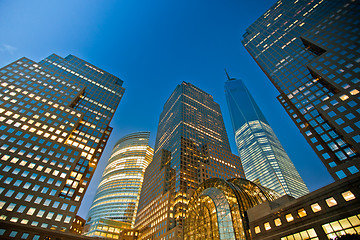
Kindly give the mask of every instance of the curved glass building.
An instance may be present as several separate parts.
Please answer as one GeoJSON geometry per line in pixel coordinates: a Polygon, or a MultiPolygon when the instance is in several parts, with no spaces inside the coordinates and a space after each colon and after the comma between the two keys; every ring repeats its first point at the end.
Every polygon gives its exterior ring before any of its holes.
{"type": "Polygon", "coordinates": [[[103,174],[102,178],[100,182],[93,202],[88,214],[87,221],[87,236],[104,236],[100,234],[109,230],[109,226],[98,226],[103,222],[98,219],[106,219],[111,220],[114,224],[113,229],[120,225],[133,226],[135,220],[144,174],[146,168],[152,160],[153,153],[153,149],[148,145],[150,132],[137,132],[125,136],[116,143],[103,174]],[[120,221],[124,224],[119,224],[120,221]]]}
{"type": "Polygon", "coordinates": [[[249,231],[249,223],[245,213],[248,209],[266,201],[271,201],[281,196],[274,191],[245,179],[237,178],[226,180],[216,178],[212,178],[202,183],[195,191],[190,200],[188,207],[187,217],[185,221],[184,232],[184,240],[201,240],[208,239],[217,240],[223,239],[230,240],[251,239],[249,231]]]}
{"type": "Polygon", "coordinates": [[[287,194],[297,198],[306,194],[310,193],[291,160],[285,151],[283,147],[261,111],[246,87],[242,80],[230,78],[225,84],[225,89],[226,97],[231,118],[237,147],[245,173],[246,178],[252,181],[258,181],[261,185],[274,190],[283,195],[287,194]]]}

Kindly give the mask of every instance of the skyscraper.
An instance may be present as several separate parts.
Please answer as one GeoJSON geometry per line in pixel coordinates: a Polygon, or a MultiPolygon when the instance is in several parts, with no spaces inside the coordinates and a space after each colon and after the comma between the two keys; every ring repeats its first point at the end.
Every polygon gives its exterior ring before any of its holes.
{"type": "Polygon", "coordinates": [[[283,195],[287,194],[295,197],[299,197],[309,192],[307,188],[292,162],[256,103],[242,81],[237,79],[231,78],[225,83],[225,92],[235,137],[236,144],[245,173],[246,178],[251,181],[259,180],[261,185],[274,190],[283,195]]]}
{"type": "Polygon", "coordinates": [[[351,0],[317,0],[309,1],[285,0],[279,1],[248,28],[243,36],[243,44],[280,93],[278,99],[308,142],[322,161],[331,175],[336,180],[341,179],[358,172],[360,167],[360,127],[359,74],[360,70],[359,65],[360,58],[359,45],[359,2],[351,0]]]}
{"type": "Polygon", "coordinates": [[[231,153],[228,139],[219,105],[213,100],[212,96],[189,83],[184,82],[178,85],[165,104],[160,116],[155,146],[155,154],[153,160],[146,170],[140,198],[138,214],[135,226],[140,232],[140,239],[182,239],[182,224],[185,216],[190,195],[200,183],[209,178],[214,177],[225,179],[236,177],[245,178],[239,157],[231,153]]]}
{"type": "MultiPolygon", "coordinates": [[[[122,85],[123,81],[91,64],[72,55],[62,58],[54,54],[38,63],[26,58],[22,58],[0,69],[0,110],[1,114],[0,139],[0,215],[1,221],[34,227],[64,231],[68,232],[112,129],[109,124],[124,92],[122,85]]],[[[32,238],[32,233],[27,233],[23,239],[36,239],[40,236],[32,238]]],[[[22,226],[12,235],[21,236],[22,226]]]]}
{"type": "Polygon", "coordinates": [[[100,237],[104,236],[117,239],[122,230],[121,225],[130,228],[134,226],[141,189],[145,170],[151,161],[153,156],[153,149],[148,145],[150,132],[136,132],[122,137],[115,145],[98,187],[95,197],[87,217],[88,232],[85,234],[88,236],[96,236],[100,237]],[[122,223],[129,223],[127,225],[122,223]]]}

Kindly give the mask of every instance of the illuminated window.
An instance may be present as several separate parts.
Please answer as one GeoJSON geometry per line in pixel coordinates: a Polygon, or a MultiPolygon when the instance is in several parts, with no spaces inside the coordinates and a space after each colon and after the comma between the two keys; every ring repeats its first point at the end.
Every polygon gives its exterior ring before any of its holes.
{"type": "Polygon", "coordinates": [[[349,201],[355,199],[355,198],[354,194],[350,191],[348,191],[343,193],[342,194],[343,198],[347,201],[349,201]]]}
{"type": "Polygon", "coordinates": [[[259,226],[256,226],[254,229],[256,234],[260,233],[261,231],[259,226]]]}
{"type": "Polygon", "coordinates": [[[34,208],[30,208],[27,213],[27,215],[33,215],[33,213],[34,213],[36,209],[34,208]]]}
{"type": "Polygon", "coordinates": [[[344,94],[345,95],[340,96],[340,99],[344,101],[348,99],[349,97],[348,96],[344,94]]]}
{"type": "Polygon", "coordinates": [[[301,232],[286,236],[287,237],[282,237],[281,240],[292,240],[297,239],[295,240],[302,239],[318,239],[315,230],[313,228],[301,232]]]}
{"type": "Polygon", "coordinates": [[[264,226],[265,230],[270,230],[271,228],[270,224],[271,223],[268,222],[264,223],[264,226]]]}
{"type": "Polygon", "coordinates": [[[289,222],[290,222],[294,220],[293,216],[291,215],[293,214],[287,214],[285,217],[288,223],[289,222]]]}
{"type": "Polygon", "coordinates": [[[350,92],[351,95],[355,95],[359,93],[360,92],[356,89],[355,89],[351,91],[350,92]]]}
{"type": "Polygon", "coordinates": [[[337,201],[332,197],[330,198],[329,198],[325,200],[328,206],[331,207],[337,205],[337,201]]]}
{"type": "Polygon", "coordinates": [[[299,209],[298,212],[298,214],[300,218],[307,216],[307,214],[305,210],[306,209],[301,208],[303,209],[299,209]]]}
{"type": "Polygon", "coordinates": [[[313,204],[312,203],[311,208],[314,213],[321,211],[321,208],[319,204],[317,203],[313,204]]]}
{"type": "Polygon", "coordinates": [[[281,226],[282,225],[281,220],[280,218],[276,218],[278,219],[274,219],[275,226],[281,226]]]}

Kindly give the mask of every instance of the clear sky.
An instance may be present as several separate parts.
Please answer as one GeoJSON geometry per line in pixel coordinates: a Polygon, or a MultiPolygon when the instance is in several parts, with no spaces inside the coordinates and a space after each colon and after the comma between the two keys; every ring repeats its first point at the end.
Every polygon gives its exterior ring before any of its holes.
{"type": "Polygon", "coordinates": [[[111,124],[113,131],[78,214],[85,218],[94,196],[98,184],[113,146],[118,139],[126,134],[137,131],[151,131],[151,144],[153,148],[160,113],[165,102],[177,85],[184,81],[189,82],[212,95],[215,101],[220,104],[224,118],[233,153],[237,153],[224,93],[224,84],[226,80],[225,67],[232,78],[242,78],[278,137],[311,192],[333,181],[319,159],[306,142],[295,125],[277,100],[277,91],[247,52],[240,42],[245,29],[276,2],[269,0],[101,0],[0,0],[0,67],[25,56],[37,62],[53,53],[64,57],[71,53],[119,77],[124,81],[125,93],[111,124]]]}

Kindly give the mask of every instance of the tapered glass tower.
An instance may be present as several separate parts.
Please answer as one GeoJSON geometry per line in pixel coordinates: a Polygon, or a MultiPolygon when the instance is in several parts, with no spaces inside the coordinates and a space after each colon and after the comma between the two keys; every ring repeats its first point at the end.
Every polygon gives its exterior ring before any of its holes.
{"type": "Polygon", "coordinates": [[[307,188],[293,164],[270,126],[244,84],[242,80],[234,79],[229,79],[225,84],[225,92],[235,137],[237,147],[245,173],[246,178],[251,181],[259,181],[261,185],[274,190],[283,195],[287,194],[295,197],[299,197],[309,192],[307,188]]]}
{"type": "Polygon", "coordinates": [[[135,220],[145,170],[151,161],[153,156],[153,149],[148,145],[150,132],[138,132],[127,135],[120,139],[115,145],[98,187],[94,200],[87,217],[87,236],[108,236],[110,233],[112,238],[116,239],[116,236],[125,228],[133,227],[135,220]],[[121,224],[118,222],[129,223],[127,224],[121,224]]]}
{"type": "Polygon", "coordinates": [[[360,72],[359,63],[360,59],[359,44],[359,2],[351,0],[317,0],[311,1],[283,0],[278,2],[250,26],[244,35],[243,44],[280,93],[278,99],[286,110],[308,142],[323,162],[327,169],[334,179],[341,179],[358,172],[360,168],[360,103],[359,96],[360,72]]]}
{"type": "MultiPolygon", "coordinates": [[[[56,55],[52,55],[38,63],[26,58],[22,58],[0,69],[0,177],[0,216],[2,223],[14,223],[13,227],[17,229],[15,235],[21,237],[22,225],[68,232],[111,132],[110,122],[124,92],[122,85],[123,81],[118,78],[91,64],[72,55],[63,58],[56,55]]],[[[27,233],[28,238],[36,239],[40,238],[27,233]]]]}
{"type": "Polygon", "coordinates": [[[165,104],[159,122],[156,140],[154,159],[145,172],[144,183],[141,193],[139,209],[135,226],[140,232],[140,239],[182,239],[182,231],[183,221],[186,215],[187,205],[191,195],[200,183],[209,178],[216,177],[224,179],[239,177],[244,177],[240,159],[231,153],[229,144],[220,108],[211,95],[189,83],[184,82],[178,85],[165,104]]]}

